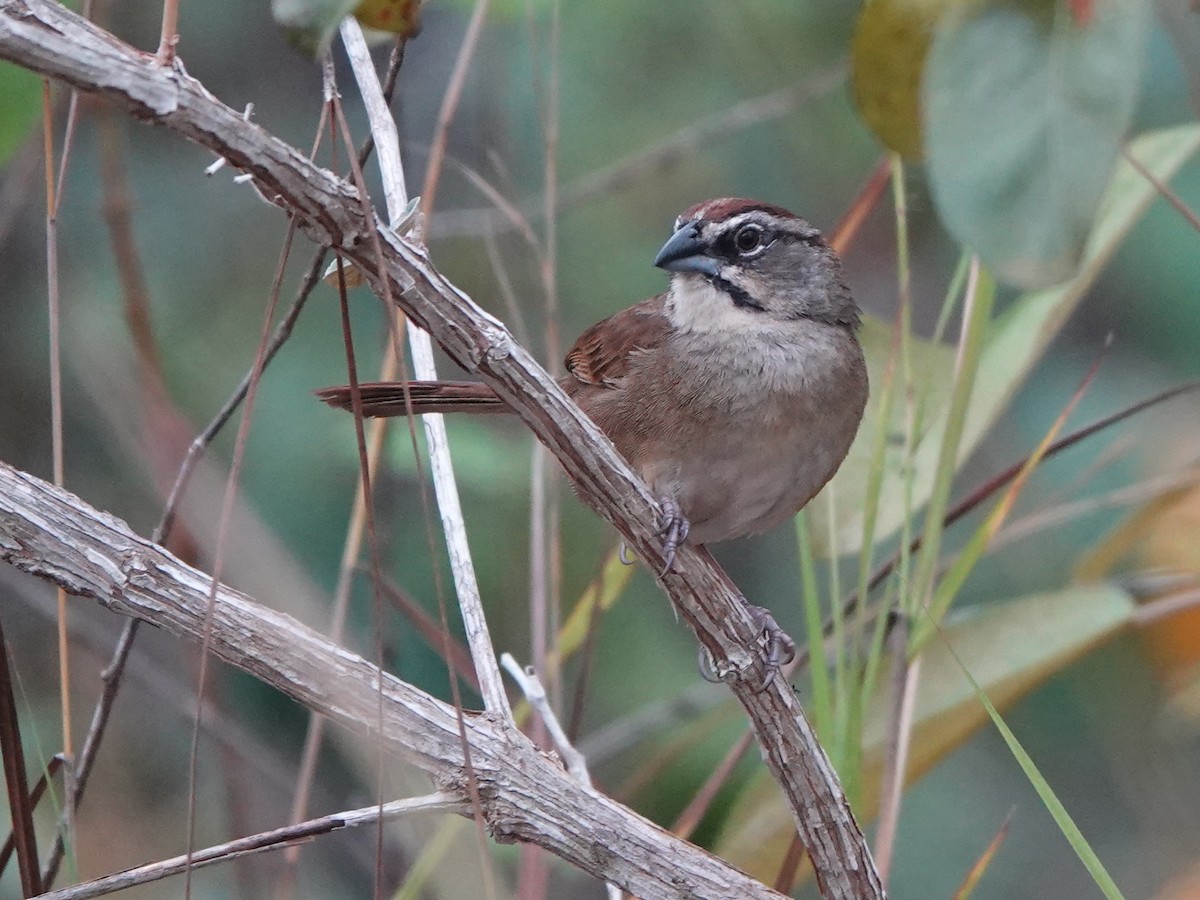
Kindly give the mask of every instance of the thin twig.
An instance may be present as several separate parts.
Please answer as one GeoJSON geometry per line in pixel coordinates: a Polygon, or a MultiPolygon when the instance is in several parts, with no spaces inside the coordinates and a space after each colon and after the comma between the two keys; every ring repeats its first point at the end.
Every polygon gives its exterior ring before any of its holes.
{"type": "MultiPolygon", "coordinates": [[[[559,632],[561,597],[561,574],[560,491],[548,454],[540,443],[532,446],[529,553],[529,603],[530,639],[534,671],[549,685],[554,707],[561,707],[561,666],[548,666],[551,636],[559,632]]],[[[542,127],[543,159],[543,241],[536,255],[543,296],[545,357],[551,375],[561,375],[561,349],[557,275],[557,218],[560,73],[561,3],[551,0],[546,48],[548,71],[543,91],[539,92],[538,111],[542,127]]],[[[521,900],[545,900],[549,886],[549,863],[542,849],[527,845],[522,848],[517,876],[517,897],[521,900]]],[[[530,735],[536,744],[545,744],[550,719],[542,717],[533,721],[530,735]]],[[[536,22],[532,2],[527,5],[532,35],[536,22]]],[[[536,50],[533,46],[534,72],[539,72],[536,50]]]]}
{"type": "Polygon", "coordinates": [[[440,105],[422,191],[422,211],[427,218],[431,215],[438,189],[442,167],[446,154],[450,126],[457,112],[466,78],[478,47],[483,25],[490,5],[490,0],[476,0],[454,63],[448,84],[440,105]]]}
{"type": "Polygon", "coordinates": [[[1135,170],[1147,180],[1163,198],[1167,200],[1194,229],[1200,231],[1200,216],[1190,209],[1178,194],[1171,190],[1169,186],[1156,177],[1146,166],[1131,153],[1127,144],[1122,150],[1122,154],[1135,170]]]}
{"type": "Polygon", "coordinates": [[[244,410],[236,432],[234,448],[222,500],[214,551],[212,581],[196,679],[197,698],[189,757],[189,784],[186,846],[188,863],[185,869],[184,897],[191,898],[191,861],[195,835],[196,803],[199,748],[211,642],[212,609],[216,601],[216,586],[221,578],[239,479],[259,384],[266,362],[266,351],[293,238],[296,230],[295,221],[290,220],[266,306],[244,410]]]}
{"type": "Polygon", "coordinates": [[[578,783],[588,787],[593,785],[588,771],[585,757],[573,746],[550,704],[544,686],[534,670],[521,667],[510,653],[501,654],[501,664],[517,684],[535,712],[542,718],[555,747],[567,770],[578,783]]]}
{"type": "Polygon", "coordinates": [[[153,883],[192,870],[237,859],[249,854],[278,849],[322,835],[348,828],[394,820],[418,812],[460,812],[463,806],[461,800],[452,794],[440,792],[421,797],[400,800],[320,817],[197,850],[192,854],[170,858],[110,875],[41,895],[39,900],[85,900],[125,890],[138,885],[153,883]]]}
{"type": "MultiPolygon", "coordinates": [[[[55,155],[50,80],[43,79],[43,127],[46,210],[45,220],[51,416],[53,477],[56,485],[61,486],[65,483],[61,345],[61,311],[58,260],[58,218],[62,180],[65,176],[68,155],[65,147],[58,180],[54,174],[55,155]]],[[[74,741],[71,708],[71,683],[68,632],[68,611],[66,593],[60,587],[56,592],[57,616],[57,641],[59,672],[60,715],[64,764],[65,805],[64,827],[69,838],[75,835],[74,803],[75,788],[74,767],[74,741]]],[[[71,123],[77,108],[73,91],[71,123]]],[[[38,869],[35,857],[33,874],[37,879],[38,869]]]]}
{"type": "Polygon", "coordinates": [[[179,0],[164,0],[163,5],[160,42],[156,57],[157,63],[162,66],[170,65],[174,59],[176,46],[179,40],[178,29],[178,14],[179,0]]]}

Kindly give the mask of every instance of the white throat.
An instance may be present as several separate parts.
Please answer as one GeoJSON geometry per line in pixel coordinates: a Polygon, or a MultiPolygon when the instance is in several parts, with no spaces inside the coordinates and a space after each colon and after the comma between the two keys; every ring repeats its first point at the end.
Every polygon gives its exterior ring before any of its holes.
{"type": "Polygon", "coordinates": [[[727,294],[719,290],[703,277],[689,273],[673,275],[667,306],[672,324],[682,332],[726,332],[761,328],[764,322],[764,315],[761,311],[747,309],[736,306],[727,294]]]}

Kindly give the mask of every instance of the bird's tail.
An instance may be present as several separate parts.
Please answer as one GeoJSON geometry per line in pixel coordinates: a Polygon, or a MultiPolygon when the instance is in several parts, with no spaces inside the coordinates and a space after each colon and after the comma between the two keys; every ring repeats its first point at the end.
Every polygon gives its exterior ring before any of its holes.
{"type": "MultiPolygon", "coordinates": [[[[428,381],[363,383],[359,385],[364,417],[383,417],[407,415],[410,402],[413,414],[466,412],[473,413],[506,413],[512,410],[486,385],[478,382],[428,381]]],[[[338,386],[315,390],[317,397],[329,405],[346,410],[353,409],[350,386],[338,386]]]]}

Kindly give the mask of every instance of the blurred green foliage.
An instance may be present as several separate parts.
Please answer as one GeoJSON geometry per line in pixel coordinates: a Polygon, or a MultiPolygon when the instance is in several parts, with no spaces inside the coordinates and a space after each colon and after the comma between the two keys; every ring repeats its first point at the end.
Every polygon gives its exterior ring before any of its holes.
{"type": "Polygon", "coordinates": [[[11,63],[0,61],[0,96],[5,100],[0,106],[0,166],[8,161],[12,154],[27,140],[41,108],[41,79],[36,75],[11,63]]]}

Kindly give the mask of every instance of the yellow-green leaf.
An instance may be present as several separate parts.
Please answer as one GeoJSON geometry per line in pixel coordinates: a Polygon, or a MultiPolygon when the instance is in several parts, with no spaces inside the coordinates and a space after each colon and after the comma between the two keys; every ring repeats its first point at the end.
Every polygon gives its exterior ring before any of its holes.
{"type": "Polygon", "coordinates": [[[864,6],[857,22],[851,45],[851,84],[854,100],[864,120],[886,147],[911,160],[921,159],[922,151],[920,89],[927,54],[937,20],[947,10],[961,4],[962,0],[870,0],[864,6]]]}

